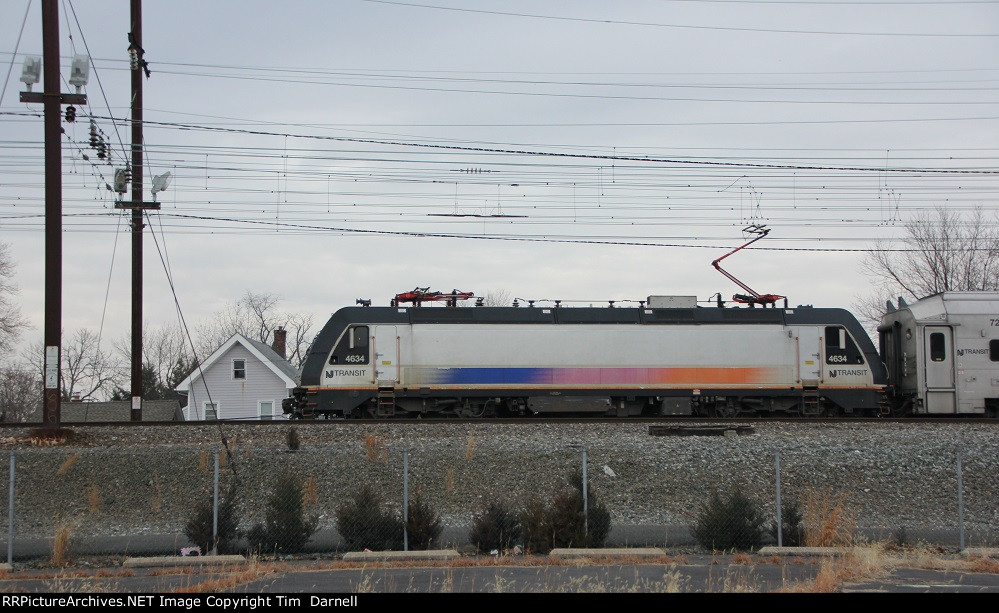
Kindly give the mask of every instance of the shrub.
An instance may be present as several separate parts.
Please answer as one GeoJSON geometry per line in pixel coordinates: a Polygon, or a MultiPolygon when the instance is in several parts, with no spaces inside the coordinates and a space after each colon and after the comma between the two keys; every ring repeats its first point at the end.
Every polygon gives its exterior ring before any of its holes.
{"type": "Polygon", "coordinates": [[[301,550],[318,528],[318,517],[314,515],[306,517],[303,501],[303,479],[297,475],[285,470],[276,480],[274,489],[267,502],[264,523],[253,526],[247,535],[251,550],[263,553],[297,553],[301,550]]]}
{"type": "Polygon", "coordinates": [[[713,492],[709,502],[702,503],[696,525],[691,529],[695,538],[705,549],[718,550],[752,550],[760,547],[762,543],[765,518],[758,505],[737,488],[729,497],[723,498],[717,491],[713,492]]]}
{"type": "Polygon", "coordinates": [[[406,525],[406,532],[408,539],[408,544],[411,549],[424,550],[431,548],[431,544],[437,542],[443,530],[442,524],[439,515],[431,505],[423,500],[421,491],[417,489],[409,500],[406,525]]]}
{"type": "Polygon", "coordinates": [[[382,508],[382,499],[369,484],[365,483],[358,489],[352,500],[336,508],[335,513],[339,531],[346,549],[355,551],[364,549],[377,550],[403,549],[403,523],[398,517],[382,508]]]}
{"type": "MultiPolygon", "coordinates": [[[[790,547],[795,547],[802,546],[805,541],[805,531],[802,522],[803,518],[802,509],[797,501],[783,503],[781,515],[781,542],[783,546],[790,547]]],[[[771,521],[770,534],[776,543],[777,540],[777,526],[775,521],[771,521]]]]}
{"type": "Polygon", "coordinates": [[[568,479],[572,490],[559,492],[548,507],[538,500],[529,501],[521,517],[521,524],[525,539],[525,547],[530,551],[537,553],[545,553],[556,547],[603,547],[611,527],[610,511],[598,500],[592,488],[587,490],[586,513],[584,513],[582,472],[576,470],[568,479]]]}
{"type": "Polygon", "coordinates": [[[296,428],[292,427],[287,432],[287,446],[290,451],[295,451],[299,450],[301,443],[299,435],[296,428]]]}
{"type": "Polygon", "coordinates": [[[527,500],[519,516],[524,544],[525,551],[530,553],[547,554],[552,548],[551,533],[548,514],[545,505],[540,499],[533,498],[527,500]]]}
{"type": "MultiPolygon", "coordinates": [[[[193,509],[191,515],[184,528],[184,533],[188,540],[206,554],[213,549],[214,495],[211,491],[200,496],[193,509]]],[[[217,532],[215,538],[216,551],[220,554],[234,553],[236,549],[236,541],[240,538],[239,521],[237,513],[235,488],[231,487],[227,493],[219,496],[217,532]]]]}
{"type": "Polygon", "coordinates": [[[577,470],[568,478],[569,484],[574,490],[557,495],[549,512],[549,525],[552,532],[552,547],[602,547],[610,530],[611,520],[609,510],[598,500],[592,487],[587,488],[586,504],[584,509],[582,472],[577,470]]]}
{"type": "Polygon", "coordinates": [[[519,540],[522,533],[521,526],[521,521],[516,512],[511,509],[508,502],[501,500],[495,500],[488,503],[485,509],[475,517],[469,535],[469,541],[482,553],[487,553],[494,550],[503,552],[511,549],[519,540]]]}

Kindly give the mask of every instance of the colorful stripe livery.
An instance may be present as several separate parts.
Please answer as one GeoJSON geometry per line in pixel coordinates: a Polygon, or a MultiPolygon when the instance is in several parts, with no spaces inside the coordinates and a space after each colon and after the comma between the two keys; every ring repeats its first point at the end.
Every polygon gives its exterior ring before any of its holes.
{"type": "Polygon", "coordinates": [[[520,368],[477,367],[473,368],[407,368],[407,385],[484,385],[521,386],[544,385],[567,386],[587,385],[610,386],[633,386],[688,385],[701,386],[724,385],[759,385],[780,383],[782,379],[791,379],[790,371],[781,377],[781,369],[776,367],[734,368],[696,367],[664,368],[520,368]]]}

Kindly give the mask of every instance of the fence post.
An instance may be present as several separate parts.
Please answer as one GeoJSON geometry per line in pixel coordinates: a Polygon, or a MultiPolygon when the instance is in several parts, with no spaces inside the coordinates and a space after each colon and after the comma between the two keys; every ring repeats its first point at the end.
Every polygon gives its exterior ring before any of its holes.
{"type": "Polygon", "coordinates": [[[14,527],[14,495],[15,473],[15,459],[14,452],[11,450],[9,461],[9,478],[8,523],[8,536],[7,563],[12,565],[13,549],[14,527]]]}
{"type": "Polygon", "coordinates": [[[403,499],[403,521],[404,551],[408,551],[408,468],[408,445],[404,450],[403,458],[404,462],[403,499]]]}
{"type": "Polygon", "coordinates": [[[588,536],[588,491],[587,468],[587,452],[585,448],[582,451],[582,490],[583,502],[584,524],[584,536],[588,536]]]}
{"type": "Polygon", "coordinates": [[[782,536],[782,511],[781,488],[780,453],[779,449],[775,453],[775,472],[776,494],[776,534],[778,547],[783,547],[782,536]]]}
{"type": "Polygon", "coordinates": [[[965,535],[964,516],[963,497],[962,474],[962,468],[961,451],[958,449],[956,463],[957,477],[957,481],[959,533],[959,543],[961,551],[965,549],[965,535]]]}
{"type": "Polygon", "coordinates": [[[219,478],[220,460],[219,451],[216,450],[214,456],[214,473],[213,496],[213,527],[211,555],[217,555],[218,529],[219,491],[219,478]]]}

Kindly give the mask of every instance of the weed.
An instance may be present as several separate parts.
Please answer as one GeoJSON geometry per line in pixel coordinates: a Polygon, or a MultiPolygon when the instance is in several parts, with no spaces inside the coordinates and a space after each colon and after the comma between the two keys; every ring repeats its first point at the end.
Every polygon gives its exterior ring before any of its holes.
{"type": "Polygon", "coordinates": [[[856,523],[856,514],[847,507],[847,495],[835,493],[826,489],[809,489],[804,498],[804,519],[805,545],[812,547],[834,547],[851,546],[854,541],[853,536],[856,523]]]}
{"type": "Polygon", "coordinates": [[[159,515],[161,511],[163,498],[162,494],[162,490],[157,472],[154,471],[152,484],[153,486],[153,493],[150,500],[150,510],[153,515],[159,515]]]}
{"type": "Polygon", "coordinates": [[[57,476],[63,476],[67,474],[74,464],[78,461],[81,453],[77,452],[68,457],[60,466],[57,472],[57,476]]]}
{"type": "Polygon", "coordinates": [[[318,488],[316,478],[313,476],[308,476],[303,484],[302,497],[302,502],[303,506],[310,506],[318,503],[318,488]]]}
{"type": "Polygon", "coordinates": [[[299,450],[301,443],[300,438],[298,432],[296,428],[293,427],[288,429],[287,436],[287,446],[290,451],[295,451],[299,450]]]}
{"type": "Polygon", "coordinates": [[[384,442],[382,438],[375,434],[367,433],[365,436],[366,455],[368,460],[372,462],[387,462],[387,450],[384,442]]]}
{"type": "Polygon", "coordinates": [[[208,463],[208,455],[207,450],[202,450],[200,451],[197,469],[200,472],[206,474],[209,472],[208,463]]]}
{"type": "Polygon", "coordinates": [[[61,522],[57,525],[55,534],[52,542],[51,565],[58,567],[63,567],[68,565],[72,559],[71,542],[74,526],[69,522],[61,522]]]}
{"type": "Polygon", "coordinates": [[[476,434],[474,431],[469,433],[466,440],[466,444],[465,457],[466,461],[470,461],[473,459],[474,451],[476,440],[476,434]]]}
{"type": "Polygon", "coordinates": [[[444,483],[444,488],[446,492],[452,492],[455,488],[455,474],[453,468],[448,468],[445,474],[444,483]]]}
{"type": "Polygon", "coordinates": [[[96,514],[100,512],[101,502],[101,497],[99,488],[94,483],[87,488],[88,507],[91,514],[96,514]]]}

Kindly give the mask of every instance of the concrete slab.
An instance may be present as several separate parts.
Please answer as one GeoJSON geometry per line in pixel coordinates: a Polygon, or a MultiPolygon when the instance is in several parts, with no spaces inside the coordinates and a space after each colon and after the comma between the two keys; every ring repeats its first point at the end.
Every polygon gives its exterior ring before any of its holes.
{"type": "Polygon", "coordinates": [[[978,548],[967,548],[961,551],[962,556],[970,558],[977,558],[981,557],[986,558],[999,558],[999,548],[980,547],[978,548]]]}
{"type": "Polygon", "coordinates": [[[552,550],[548,555],[552,557],[567,558],[604,558],[608,557],[651,558],[656,558],[668,555],[665,550],[660,548],[602,548],[594,549],[558,548],[552,550]]]}
{"type": "Polygon", "coordinates": [[[424,551],[379,551],[349,552],[344,554],[343,561],[398,561],[421,560],[449,560],[459,558],[460,554],[455,550],[428,550],[424,551]]]}
{"type": "Polygon", "coordinates": [[[122,563],[122,567],[162,567],[185,566],[217,566],[246,564],[246,557],[239,555],[209,555],[207,556],[166,556],[126,558],[122,563]]]}
{"type": "Polygon", "coordinates": [[[784,547],[768,546],[760,549],[757,554],[762,555],[797,556],[833,556],[844,555],[851,552],[855,548],[843,547],[784,547]]]}

